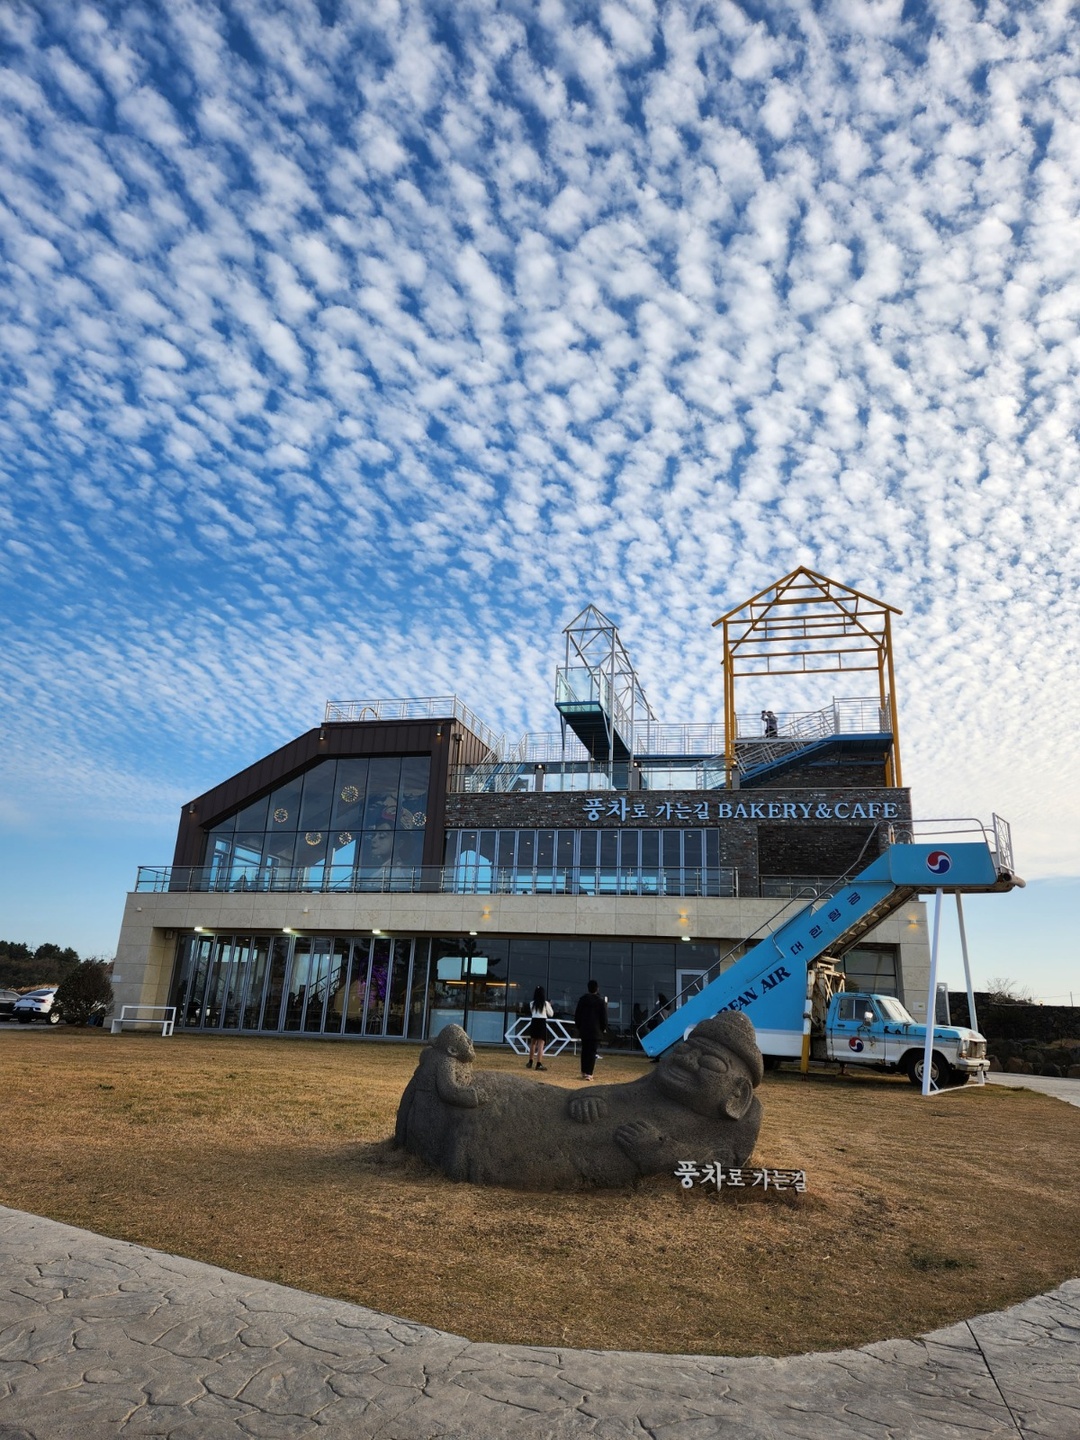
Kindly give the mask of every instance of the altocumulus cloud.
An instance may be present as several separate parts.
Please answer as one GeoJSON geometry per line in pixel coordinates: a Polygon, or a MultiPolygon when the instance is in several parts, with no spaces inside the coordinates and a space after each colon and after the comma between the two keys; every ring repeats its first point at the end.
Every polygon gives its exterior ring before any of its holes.
{"type": "Polygon", "coordinates": [[[10,727],[5,786],[26,814],[62,805],[147,820],[319,717],[325,696],[459,692],[498,728],[547,728],[559,627],[590,599],[617,618],[656,706],[670,719],[712,717],[721,697],[715,615],[801,562],[902,606],[899,671],[907,773],[922,813],[1008,813],[1027,873],[1076,873],[1080,796],[1076,735],[1080,102],[1074,17],[1065,4],[715,4],[399,3],[39,4],[4,8],[0,117],[5,603],[0,661],[10,727]],[[54,776],[74,759],[80,784],[57,797],[54,776]]]}

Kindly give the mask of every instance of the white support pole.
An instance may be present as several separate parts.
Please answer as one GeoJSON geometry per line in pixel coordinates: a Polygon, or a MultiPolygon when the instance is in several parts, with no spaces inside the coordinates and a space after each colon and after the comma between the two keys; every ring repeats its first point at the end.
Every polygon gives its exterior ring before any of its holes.
{"type": "MultiPolygon", "coordinates": [[[[977,1018],[964,919],[961,894],[958,890],[955,895],[968,1002],[968,1028],[977,1032],[979,1028],[977,1018]]],[[[976,1084],[986,1084],[985,1071],[979,1071],[976,1077],[976,1084]]]]}
{"type": "Polygon", "coordinates": [[[931,1072],[936,1014],[936,986],[941,912],[943,891],[939,888],[935,892],[935,903],[927,1007],[922,1090],[922,1095],[927,1098],[931,1093],[931,1072]]]}

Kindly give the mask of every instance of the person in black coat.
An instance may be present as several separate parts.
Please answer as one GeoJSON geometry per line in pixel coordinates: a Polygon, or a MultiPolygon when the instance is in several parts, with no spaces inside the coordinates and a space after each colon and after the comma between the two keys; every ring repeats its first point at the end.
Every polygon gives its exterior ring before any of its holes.
{"type": "Polygon", "coordinates": [[[575,1022],[581,1043],[581,1079],[592,1080],[601,1035],[608,1029],[607,1005],[599,993],[598,981],[590,978],[586,992],[578,1001],[575,1012],[575,1022]]]}

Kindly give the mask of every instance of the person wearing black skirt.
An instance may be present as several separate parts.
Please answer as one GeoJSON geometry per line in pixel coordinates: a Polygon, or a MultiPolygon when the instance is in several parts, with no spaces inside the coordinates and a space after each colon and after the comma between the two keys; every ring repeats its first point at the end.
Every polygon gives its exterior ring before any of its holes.
{"type": "Polygon", "coordinates": [[[527,1069],[546,1070],[546,1066],[542,1063],[545,1045],[551,1034],[547,1021],[554,1016],[553,1008],[547,1000],[544,988],[537,985],[530,1006],[530,1022],[526,1032],[529,1043],[529,1057],[527,1069]]]}

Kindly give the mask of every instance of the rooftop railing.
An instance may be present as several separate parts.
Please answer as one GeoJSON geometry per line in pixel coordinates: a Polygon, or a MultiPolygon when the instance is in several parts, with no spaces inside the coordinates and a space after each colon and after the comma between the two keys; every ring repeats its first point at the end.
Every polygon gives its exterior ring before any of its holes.
{"type": "Polygon", "coordinates": [[[506,749],[506,735],[498,735],[456,696],[449,696],[402,699],[384,699],[349,701],[326,701],[324,723],[356,723],[368,721],[457,719],[495,753],[502,755],[506,749]]]}
{"type": "Polygon", "coordinates": [[[139,893],[309,893],[382,894],[395,893],[650,896],[737,896],[738,871],[730,867],[550,867],[501,869],[487,865],[391,867],[366,872],[349,866],[327,866],[320,869],[252,866],[218,870],[213,867],[139,866],[135,890],[139,893]]]}

